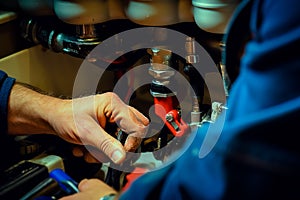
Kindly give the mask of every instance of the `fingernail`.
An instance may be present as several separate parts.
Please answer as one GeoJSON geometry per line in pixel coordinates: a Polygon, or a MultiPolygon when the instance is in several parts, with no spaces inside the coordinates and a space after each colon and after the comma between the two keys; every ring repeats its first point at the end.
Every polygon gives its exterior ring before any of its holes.
{"type": "Polygon", "coordinates": [[[115,150],[112,155],[112,158],[111,158],[114,163],[118,163],[122,161],[120,160],[122,160],[124,156],[122,152],[118,150],[115,150]]]}

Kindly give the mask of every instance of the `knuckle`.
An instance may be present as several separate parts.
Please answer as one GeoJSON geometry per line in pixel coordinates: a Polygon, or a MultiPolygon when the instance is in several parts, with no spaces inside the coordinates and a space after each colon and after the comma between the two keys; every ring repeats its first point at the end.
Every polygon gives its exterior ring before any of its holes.
{"type": "Polygon", "coordinates": [[[98,142],[97,146],[106,154],[109,156],[110,156],[112,149],[113,141],[109,138],[105,137],[107,138],[103,138],[103,140],[99,141],[98,142]]]}

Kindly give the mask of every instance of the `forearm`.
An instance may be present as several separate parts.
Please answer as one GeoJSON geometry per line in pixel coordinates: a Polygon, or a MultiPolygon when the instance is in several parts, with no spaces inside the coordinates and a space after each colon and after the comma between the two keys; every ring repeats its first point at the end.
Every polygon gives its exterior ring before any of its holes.
{"type": "Polygon", "coordinates": [[[12,89],[9,99],[8,106],[8,133],[13,135],[34,134],[43,133],[50,134],[54,134],[54,130],[49,123],[49,115],[56,106],[58,102],[62,100],[46,95],[40,93],[19,84],[15,84],[12,89]]]}

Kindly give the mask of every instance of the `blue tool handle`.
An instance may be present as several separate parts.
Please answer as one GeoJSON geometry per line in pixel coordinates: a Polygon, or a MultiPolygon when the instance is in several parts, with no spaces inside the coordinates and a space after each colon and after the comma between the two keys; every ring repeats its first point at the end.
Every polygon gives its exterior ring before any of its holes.
{"type": "Polygon", "coordinates": [[[77,193],[79,192],[78,187],[78,183],[74,180],[61,169],[59,168],[51,171],[49,175],[50,175],[50,177],[56,180],[61,188],[68,194],[72,194],[77,193]]]}

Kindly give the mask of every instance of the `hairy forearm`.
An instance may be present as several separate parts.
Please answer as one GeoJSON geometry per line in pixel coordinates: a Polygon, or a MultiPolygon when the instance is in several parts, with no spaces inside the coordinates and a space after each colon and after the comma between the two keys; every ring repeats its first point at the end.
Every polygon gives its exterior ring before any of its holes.
{"type": "Polygon", "coordinates": [[[8,133],[12,135],[35,134],[43,133],[50,134],[54,134],[54,130],[49,123],[49,113],[51,113],[51,110],[55,109],[55,105],[62,100],[46,95],[42,94],[26,87],[20,84],[16,83],[13,87],[9,98],[8,111],[8,133]]]}

